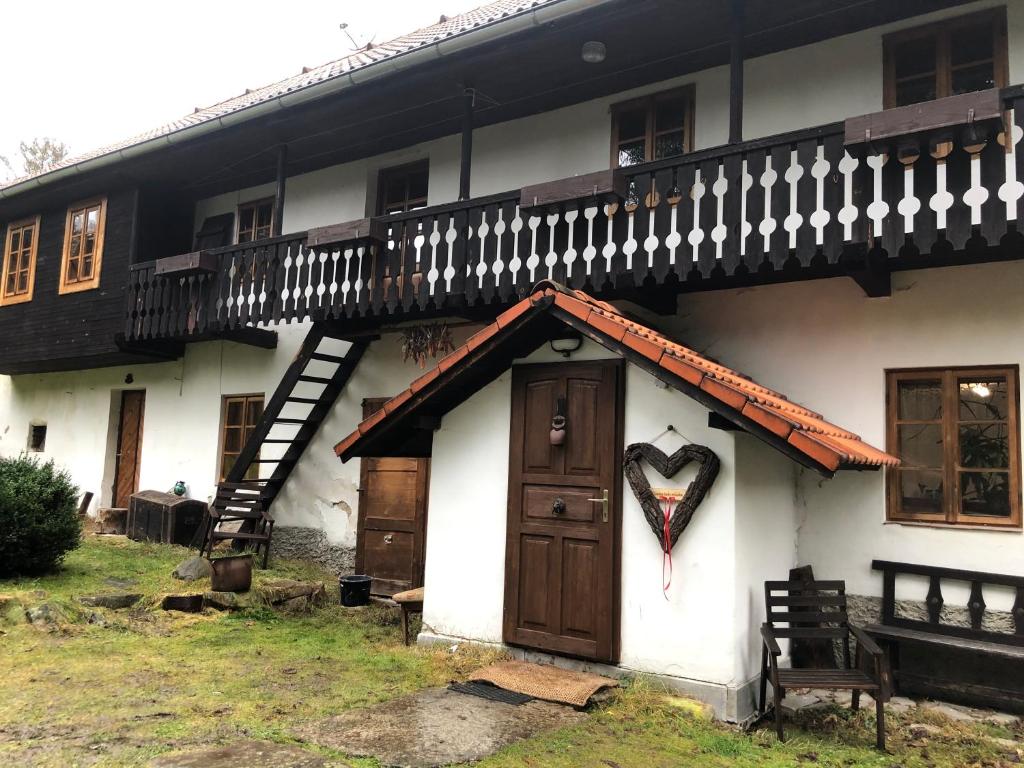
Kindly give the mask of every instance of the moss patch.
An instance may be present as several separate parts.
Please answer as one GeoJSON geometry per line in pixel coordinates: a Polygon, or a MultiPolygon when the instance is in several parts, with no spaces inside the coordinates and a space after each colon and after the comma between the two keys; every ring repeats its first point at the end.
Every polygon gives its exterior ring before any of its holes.
{"type": "MultiPolygon", "coordinates": [[[[454,655],[444,648],[405,648],[391,612],[380,608],[349,610],[330,604],[307,615],[286,617],[262,607],[239,613],[179,614],[156,609],[162,594],[205,591],[209,582],[182,583],[169,574],[190,553],[182,548],[131,542],[121,538],[88,537],[82,547],[69,555],[61,573],[38,579],[0,582],[0,592],[8,599],[0,623],[0,766],[136,766],[163,752],[253,737],[291,744],[293,727],[429,686],[443,685],[494,659],[496,654],[463,643],[454,655]],[[127,590],[147,595],[138,608],[119,611],[87,608],[77,603],[77,596],[117,590],[110,579],[133,582],[127,590]],[[18,621],[26,608],[45,603],[58,607],[68,620],[51,632],[18,621]]],[[[832,709],[820,710],[788,727],[789,742],[780,746],[768,730],[749,734],[694,716],[695,709],[639,680],[597,710],[584,724],[515,745],[477,764],[489,768],[520,766],[596,766],[600,768],[703,766],[978,766],[998,768],[1020,759],[1014,748],[992,740],[1022,735],[992,726],[953,725],[922,714],[891,717],[889,756],[874,752],[872,714],[832,709]],[[919,722],[939,724],[940,731],[922,738],[907,726],[919,722]]],[[[312,566],[277,560],[272,570],[257,577],[324,580],[333,599],[337,590],[330,576],[312,566]]],[[[347,765],[374,766],[374,760],[344,760],[347,765]]],[[[342,755],[305,746],[313,751],[342,760],[342,755]]]]}

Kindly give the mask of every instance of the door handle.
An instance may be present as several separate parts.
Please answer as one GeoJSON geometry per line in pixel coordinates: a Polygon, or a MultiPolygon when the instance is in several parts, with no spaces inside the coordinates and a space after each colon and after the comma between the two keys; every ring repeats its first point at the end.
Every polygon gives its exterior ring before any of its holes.
{"type": "Polygon", "coordinates": [[[567,508],[565,501],[561,498],[556,498],[553,503],[552,508],[552,514],[557,516],[565,513],[567,508]]]}
{"type": "Polygon", "coordinates": [[[609,505],[609,493],[608,489],[603,489],[602,497],[598,498],[591,498],[587,501],[594,502],[598,502],[602,504],[602,522],[607,523],[609,519],[608,515],[609,505]]]}

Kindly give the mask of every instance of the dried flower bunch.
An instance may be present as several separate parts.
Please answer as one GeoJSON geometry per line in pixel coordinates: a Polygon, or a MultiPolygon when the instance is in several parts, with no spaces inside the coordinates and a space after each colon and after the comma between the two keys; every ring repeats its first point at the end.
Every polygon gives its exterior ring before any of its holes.
{"type": "Polygon", "coordinates": [[[431,323],[433,324],[417,325],[402,330],[402,347],[403,361],[412,360],[418,364],[421,369],[425,368],[428,356],[435,359],[452,351],[454,347],[450,330],[446,323],[431,323]]]}

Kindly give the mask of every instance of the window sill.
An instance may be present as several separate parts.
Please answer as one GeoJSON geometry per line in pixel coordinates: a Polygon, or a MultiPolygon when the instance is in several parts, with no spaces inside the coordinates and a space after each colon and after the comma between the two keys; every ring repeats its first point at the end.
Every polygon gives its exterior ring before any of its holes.
{"type": "Polygon", "coordinates": [[[941,522],[902,520],[894,520],[888,519],[884,521],[884,525],[894,525],[921,528],[931,528],[961,531],[977,531],[1022,534],[1024,530],[1021,525],[973,524],[953,524],[941,522]]]}

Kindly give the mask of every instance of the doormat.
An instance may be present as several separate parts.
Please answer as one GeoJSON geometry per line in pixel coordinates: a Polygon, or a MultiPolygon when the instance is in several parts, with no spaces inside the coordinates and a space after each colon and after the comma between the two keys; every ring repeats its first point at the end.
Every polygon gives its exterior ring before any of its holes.
{"type": "Polygon", "coordinates": [[[493,701],[506,703],[518,706],[533,700],[532,696],[501,688],[489,683],[483,682],[469,681],[471,682],[453,682],[449,684],[448,689],[457,692],[493,701]]]}
{"type": "Polygon", "coordinates": [[[535,664],[521,661],[507,661],[493,664],[481,669],[470,675],[470,681],[484,681],[504,689],[513,691],[539,699],[584,708],[595,693],[603,688],[619,686],[617,680],[593,674],[567,670],[552,666],[535,664]]]}

